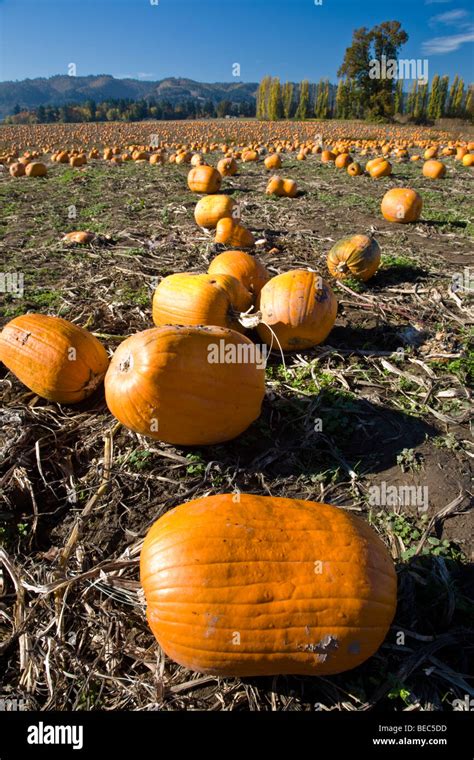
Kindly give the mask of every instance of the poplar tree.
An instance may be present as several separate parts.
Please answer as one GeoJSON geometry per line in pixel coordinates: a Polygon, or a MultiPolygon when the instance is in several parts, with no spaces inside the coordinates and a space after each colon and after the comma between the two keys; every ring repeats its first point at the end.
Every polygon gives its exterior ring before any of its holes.
{"type": "Polygon", "coordinates": [[[283,87],[282,97],[283,103],[283,112],[286,119],[290,118],[292,114],[293,98],[293,83],[289,82],[286,82],[283,87]]]}
{"type": "Polygon", "coordinates": [[[433,78],[431,86],[431,90],[428,103],[427,114],[429,119],[433,120],[437,118],[437,114],[439,110],[440,86],[440,77],[436,74],[433,78]]]}
{"type": "Polygon", "coordinates": [[[268,118],[271,120],[277,120],[281,118],[283,113],[281,93],[281,87],[279,78],[275,78],[271,80],[268,103],[268,118]]]}
{"type": "Polygon", "coordinates": [[[296,119],[303,120],[307,117],[308,113],[309,105],[309,84],[308,80],[303,80],[300,84],[300,94],[298,107],[295,116],[296,119]]]}
{"type": "Polygon", "coordinates": [[[404,111],[403,92],[403,85],[404,83],[402,79],[398,79],[395,89],[394,98],[394,113],[397,114],[403,115],[404,111]]]}

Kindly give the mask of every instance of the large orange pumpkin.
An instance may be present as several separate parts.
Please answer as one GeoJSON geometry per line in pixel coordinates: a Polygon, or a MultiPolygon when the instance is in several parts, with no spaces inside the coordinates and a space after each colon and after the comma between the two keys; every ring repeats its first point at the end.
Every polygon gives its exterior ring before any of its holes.
{"type": "Polygon", "coordinates": [[[221,175],[217,170],[210,166],[202,164],[194,167],[188,174],[187,180],[189,189],[193,192],[200,193],[217,193],[220,188],[222,179],[221,175]]]}
{"type": "Polygon", "coordinates": [[[240,281],[247,290],[256,295],[260,292],[264,284],[270,279],[270,275],[262,263],[255,257],[243,251],[237,250],[232,250],[223,252],[214,258],[211,262],[208,269],[208,274],[212,275],[219,274],[231,275],[240,281]]]}
{"type": "Polygon", "coordinates": [[[32,162],[27,164],[25,168],[25,172],[26,176],[31,177],[44,177],[47,173],[47,169],[46,165],[40,162],[32,162]]]}
{"type": "Polygon", "coordinates": [[[277,350],[279,346],[285,351],[294,351],[312,347],[322,342],[332,329],[337,315],[337,301],[332,289],[317,273],[304,270],[292,270],[273,277],[265,284],[260,293],[257,304],[262,316],[262,323],[256,328],[263,341],[277,350]],[[272,331],[276,336],[276,341],[272,335],[272,331]]]}
{"type": "Polygon", "coordinates": [[[252,304],[252,295],[237,278],[227,274],[205,274],[177,273],[165,277],[156,288],[153,298],[153,320],[156,325],[216,325],[242,331],[243,328],[239,322],[240,314],[248,310],[252,304]]]}
{"type": "Polygon", "coordinates": [[[235,202],[227,195],[212,194],[204,197],[199,200],[196,206],[194,214],[197,225],[210,229],[216,227],[218,221],[223,218],[231,218],[236,207],[235,202]]]}
{"type": "Polygon", "coordinates": [[[293,499],[243,494],[220,494],[194,500],[170,510],[155,522],[145,538],[140,559],[140,576],[147,606],[147,618],[151,629],[164,652],[175,661],[192,670],[220,676],[263,676],[284,674],[329,675],[352,669],[372,656],[384,641],[395,614],[397,594],[396,571],[387,548],[366,522],[346,511],[326,504],[293,499]]]}
{"type": "Polygon", "coordinates": [[[108,356],[106,350],[98,340],[86,330],[61,318],[31,313],[19,316],[7,323],[0,334],[0,359],[17,378],[32,391],[43,398],[61,403],[76,403],[90,396],[102,381],[108,366],[108,356]]]}
{"type": "Polygon", "coordinates": [[[422,199],[418,193],[410,188],[393,188],[384,195],[381,205],[382,214],[387,221],[402,223],[409,223],[418,220],[421,214],[422,206],[422,199]]]}
{"type": "Polygon", "coordinates": [[[127,427],[135,432],[169,443],[194,446],[215,444],[230,440],[241,434],[259,415],[265,391],[264,374],[264,363],[254,344],[244,336],[234,331],[214,326],[198,327],[163,326],[144,331],[127,338],[116,350],[105,378],[106,401],[111,413],[127,427]]]}
{"type": "Polygon", "coordinates": [[[328,269],[335,278],[342,279],[353,277],[362,281],[366,281],[374,275],[380,265],[381,255],[379,246],[375,239],[364,235],[357,234],[342,239],[335,244],[328,253],[327,260],[328,269]]]}

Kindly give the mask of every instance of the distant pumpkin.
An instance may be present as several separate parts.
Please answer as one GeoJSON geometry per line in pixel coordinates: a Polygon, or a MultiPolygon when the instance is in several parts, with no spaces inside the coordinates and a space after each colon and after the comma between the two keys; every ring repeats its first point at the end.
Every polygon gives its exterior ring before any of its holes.
{"type": "Polygon", "coordinates": [[[221,219],[217,222],[214,242],[230,246],[236,248],[252,248],[255,244],[255,239],[252,233],[237,220],[233,218],[226,217],[221,219]]]}
{"type": "Polygon", "coordinates": [[[222,178],[220,173],[214,168],[203,164],[195,166],[190,171],[187,178],[188,186],[192,192],[201,193],[217,193],[220,189],[222,178]]]}
{"type": "Polygon", "coordinates": [[[38,162],[30,162],[25,168],[25,172],[26,176],[31,177],[42,177],[46,176],[47,172],[47,168],[44,163],[38,162]]]}
{"type": "Polygon", "coordinates": [[[422,172],[425,177],[432,179],[438,179],[444,177],[446,173],[446,166],[440,160],[430,159],[425,162],[423,166],[422,172]]]}

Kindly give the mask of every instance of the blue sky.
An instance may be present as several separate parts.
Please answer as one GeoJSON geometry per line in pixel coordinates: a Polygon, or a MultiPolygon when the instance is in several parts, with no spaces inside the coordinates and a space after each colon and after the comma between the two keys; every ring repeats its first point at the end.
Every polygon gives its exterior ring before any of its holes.
{"type": "Polygon", "coordinates": [[[355,28],[393,19],[399,20],[409,35],[409,41],[402,49],[401,58],[428,58],[430,79],[435,73],[452,75],[459,73],[468,81],[474,81],[474,12],[471,0],[401,0],[389,4],[375,0],[322,0],[322,6],[312,0],[155,0],[0,0],[0,81],[68,73],[68,64],[75,63],[77,75],[106,73],[118,77],[129,77],[153,80],[173,76],[187,77],[200,81],[233,81],[232,64],[239,63],[241,81],[258,81],[266,74],[295,81],[305,78],[315,81],[322,77],[336,81],[336,73],[355,28]]]}

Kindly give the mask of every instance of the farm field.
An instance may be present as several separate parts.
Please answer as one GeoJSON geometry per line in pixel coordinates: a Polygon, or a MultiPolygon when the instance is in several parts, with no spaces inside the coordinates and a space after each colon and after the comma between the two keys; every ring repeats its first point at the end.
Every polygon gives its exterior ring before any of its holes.
{"type": "Polygon", "coordinates": [[[4,634],[0,649],[1,691],[22,694],[31,709],[298,710],[367,710],[450,710],[471,691],[474,529],[472,509],[472,296],[474,223],[471,167],[440,151],[449,143],[473,141],[472,134],[452,134],[419,127],[392,127],[346,122],[265,123],[226,120],[209,122],[22,126],[1,128],[0,247],[4,272],[21,274],[23,293],[8,292],[4,279],[1,325],[29,311],[63,317],[96,335],[111,355],[126,337],[152,327],[152,294],[162,278],[178,272],[204,273],[223,246],[193,219],[198,195],[187,188],[188,161],[169,163],[169,156],[184,146],[215,167],[224,154],[252,146],[261,151],[257,161],[244,162],[237,155],[238,173],[223,178],[220,191],[238,203],[241,221],[255,236],[254,252],[272,276],[293,269],[312,269],[329,282],[338,300],[337,323],[317,347],[285,354],[273,350],[266,367],[266,393],[260,417],[242,435],[226,443],[202,447],[165,444],[131,432],[109,413],[102,388],[74,407],[39,399],[2,366],[0,370],[1,411],[0,456],[4,500],[0,510],[0,543],[10,572],[2,601],[4,634]],[[141,544],[152,523],[169,509],[198,497],[237,492],[331,503],[368,522],[388,547],[398,571],[398,608],[387,638],[376,654],[354,670],[328,677],[218,678],[191,672],[161,654],[146,622],[137,569],[141,544]],[[370,281],[337,280],[328,273],[326,255],[339,239],[357,234],[373,235],[382,250],[381,266],[370,281]],[[330,149],[343,142],[360,165],[385,152],[393,167],[391,176],[352,176],[311,150],[298,161],[302,146],[319,144],[330,149]],[[424,201],[420,219],[409,224],[388,223],[379,210],[384,193],[395,187],[413,188],[424,201]],[[10,177],[9,165],[26,151],[38,151],[48,170],[45,177],[10,177]],[[120,146],[119,156],[138,148],[154,153],[160,144],[165,162],[125,160],[116,165],[102,157],[104,148],[120,146]],[[436,143],[447,174],[436,181],[422,175],[424,151],[436,143]],[[295,181],[299,190],[292,199],[264,193],[274,173],[295,181]],[[50,160],[53,152],[76,148],[99,155],[76,167],[50,160]],[[288,141],[279,170],[267,172],[263,159],[279,143],[288,141]],[[64,242],[64,235],[76,229],[94,233],[93,241],[81,246],[64,242]],[[412,500],[392,503],[387,493],[427,494],[426,510],[412,500]]]}

